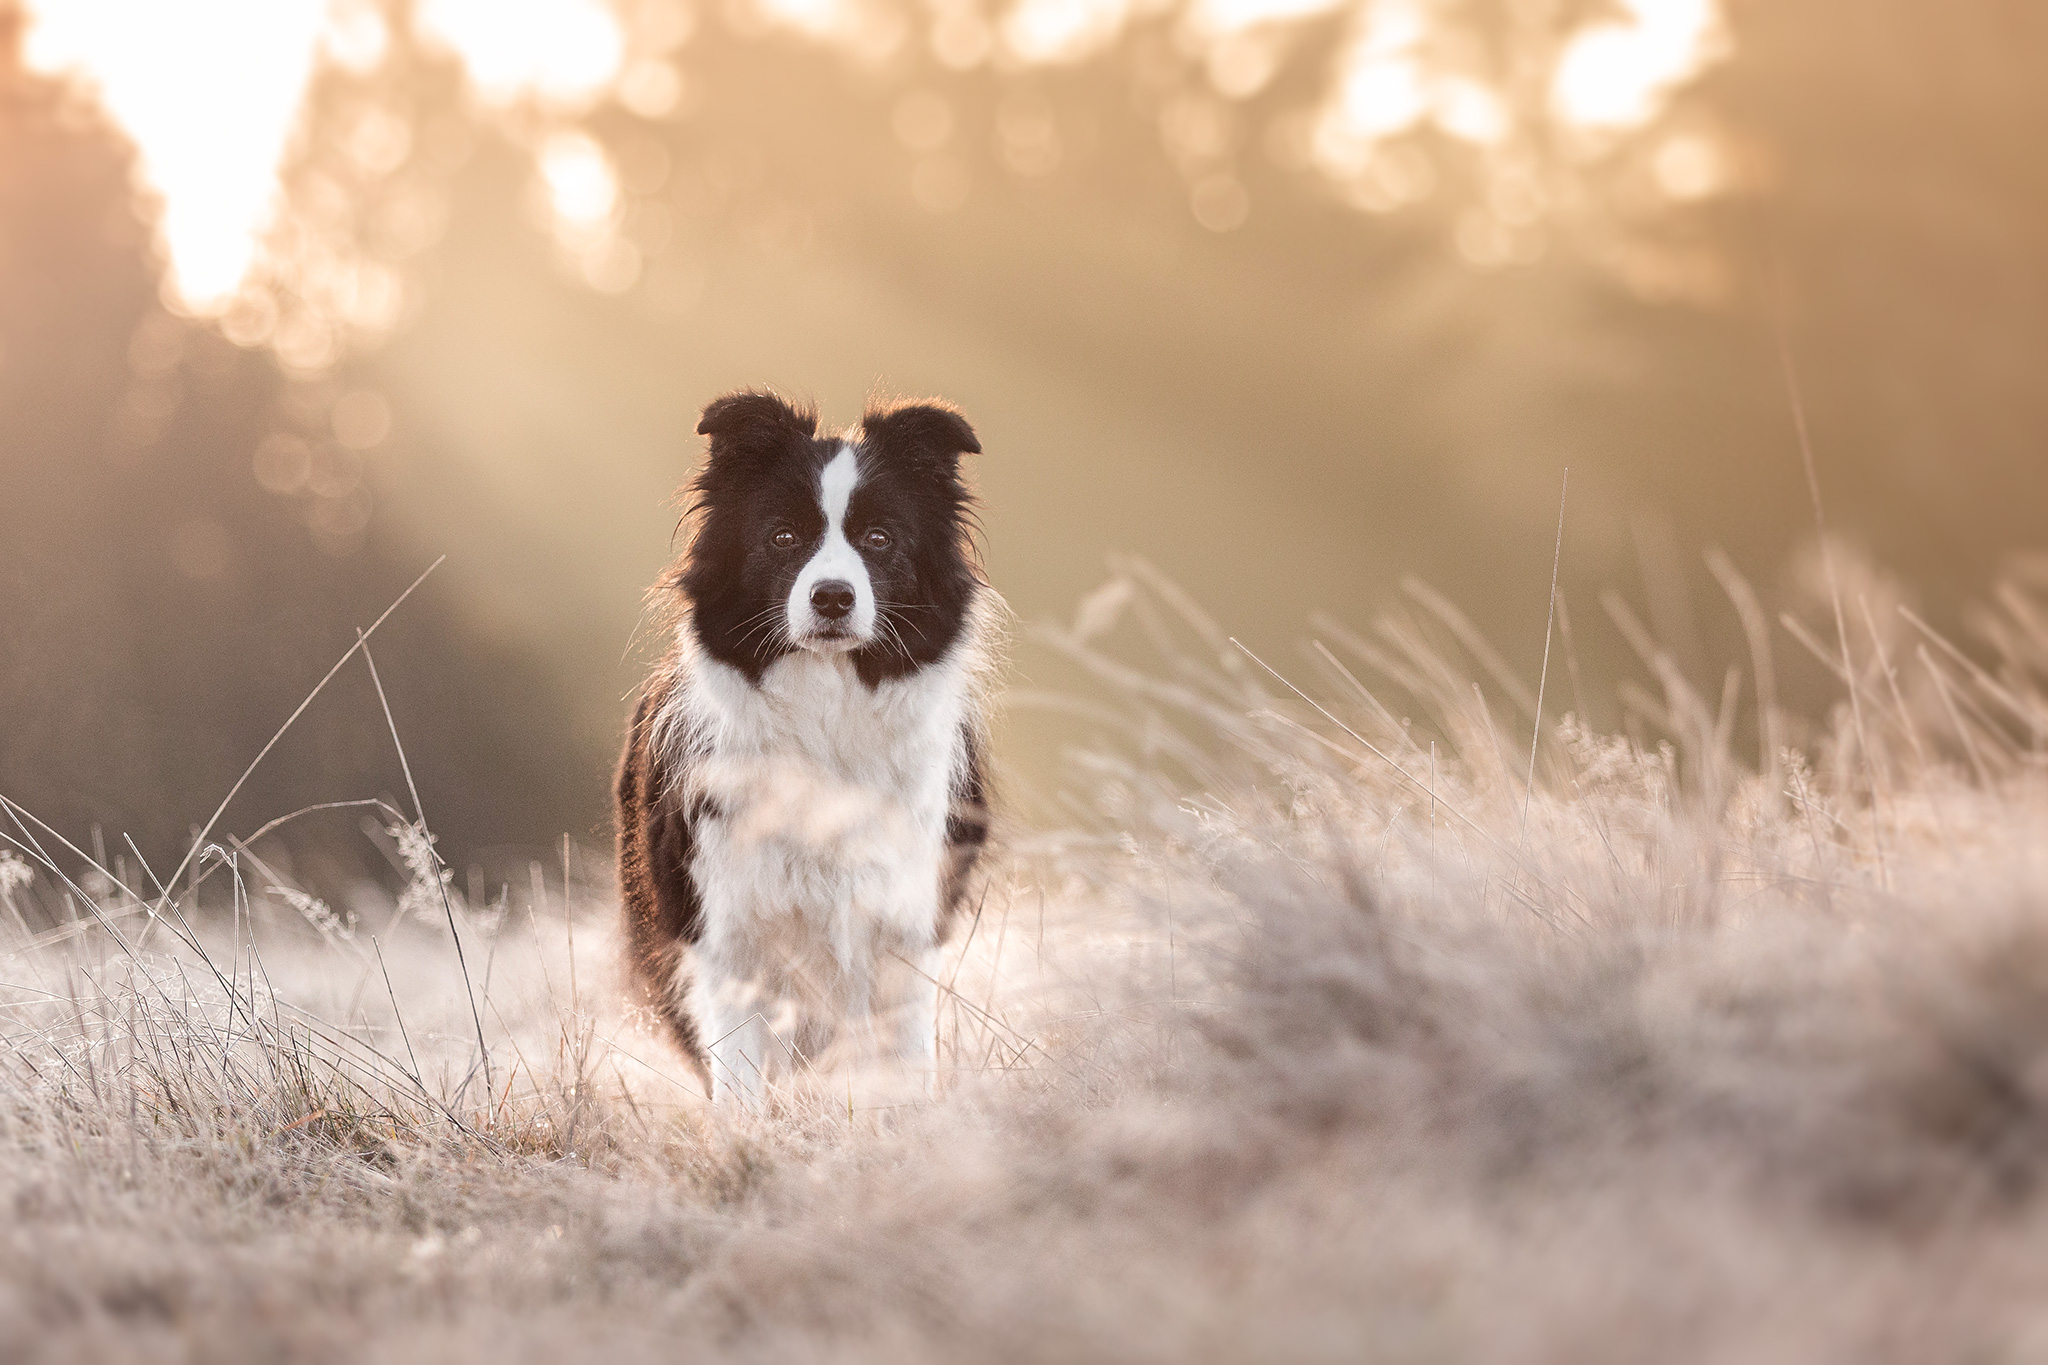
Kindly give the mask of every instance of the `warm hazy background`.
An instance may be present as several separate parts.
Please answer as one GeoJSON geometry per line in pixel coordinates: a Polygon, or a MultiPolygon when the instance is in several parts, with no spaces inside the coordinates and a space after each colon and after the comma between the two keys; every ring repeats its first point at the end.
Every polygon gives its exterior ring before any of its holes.
{"type": "MultiPolygon", "coordinates": [[[[91,822],[172,851],[328,663],[435,556],[449,559],[381,637],[378,655],[433,820],[461,861],[602,832],[614,736],[654,642],[638,635],[642,591],[667,556],[697,408],[725,387],[772,383],[847,423],[873,388],[953,398],[979,427],[990,572],[1025,621],[1069,617],[1117,551],[1149,557],[1235,632],[1292,661],[1316,609],[1362,624],[1415,574],[1459,601],[1513,663],[1535,671],[1562,470],[1572,470],[1563,578],[1587,672],[1623,667],[1596,590],[1634,598],[1710,694],[1740,636],[1700,557],[1718,544],[1778,603],[1796,599],[1813,530],[1778,352],[1782,334],[1802,374],[1830,525],[1953,622],[2008,557],[2048,541],[2048,10],[2019,0],[521,0],[0,0],[0,790],[82,839],[91,822]]],[[[399,788],[367,677],[351,669],[228,816],[236,830],[303,803],[399,788]]],[[[1018,801],[1047,810],[1062,722],[1019,706],[1004,740],[1018,801]]],[[[1055,691],[1070,677],[1027,645],[1022,682],[1055,691]]]]}

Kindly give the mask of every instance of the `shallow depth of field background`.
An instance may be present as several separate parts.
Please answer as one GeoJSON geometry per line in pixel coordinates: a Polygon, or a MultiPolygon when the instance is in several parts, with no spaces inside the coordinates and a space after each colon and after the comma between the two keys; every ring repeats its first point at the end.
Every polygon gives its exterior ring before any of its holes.
{"type": "MultiPolygon", "coordinates": [[[[1701,556],[1720,546],[1776,607],[1810,602],[1819,580],[1781,350],[1802,379],[1828,519],[1849,554],[1896,572],[1927,619],[1967,637],[1966,604],[2041,536],[2048,497],[2048,157],[2048,15],[2009,0],[999,0],[205,0],[37,0],[0,7],[0,791],[77,837],[95,822],[165,862],[358,628],[439,555],[448,560],[387,630],[378,653],[428,812],[455,862],[518,865],[565,834],[603,842],[608,769],[628,700],[651,655],[641,595],[669,554],[699,406],[729,386],[771,384],[849,423],[870,391],[946,395],[977,422],[989,572],[1025,623],[1069,619],[1114,554],[1139,554],[1248,643],[1291,661],[1313,611],[1360,623],[1418,579],[1447,595],[1526,677],[1540,658],[1559,485],[1571,469],[1561,580],[1587,685],[1566,705],[1620,726],[1611,680],[1636,667],[1597,601],[1619,591],[1710,697],[1743,639],[1701,556]]],[[[228,812],[237,829],[302,804],[400,789],[368,678],[351,668],[228,812]]],[[[1039,704],[1081,680],[1027,639],[1001,744],[1010,801],[1030,817],[1059,813],[1072,710],[1039,704]]],[[[1826,677],[1785,640],[1788,705],[1826,677]]]]}

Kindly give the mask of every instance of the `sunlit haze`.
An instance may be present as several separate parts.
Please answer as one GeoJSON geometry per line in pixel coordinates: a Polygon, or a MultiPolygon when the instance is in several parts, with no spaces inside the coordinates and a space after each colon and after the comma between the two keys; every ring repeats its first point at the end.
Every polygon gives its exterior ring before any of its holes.
{"type": "MultiPolygon", "coordinates": [[[[1592,22],[1550,44],[1550,76],[1533,97],[1502,63],[1488,64],[1455,7],[1421,0],[1187,0],[1174,28],[1179,42],[1201,55],[1215,96],[1181,98],[1162,113],[1162,137],[1188,178],[1191,214],[1212,231],[1235,230],[1253,210],[1241,177],[1220,153],[1231,145],[1229,107],[1269,84],[1295,35],[1343,8],[1342,37],[1302,136],[1268,138],[1277,155],[1304,163],[1362,212],[1387,213],[1433,194],[1442,176],[1411,136],[1432,127],[1479,154],[1483,200],[1463,219],[1456,244],[1469,262],[1486,267],[1529,258],[1544,249],[1540,221],[1552,200],[1531,160],[1546,120],[1587,137],[1581,156],[1657,120],[1671,94],[1729,51],[1716,0],[1628,0],[1619,16],[1592,22]]],[[[392,49],[385,11],[368,0],[32,0],[24,58],[33,70],[76,77],[135,143],[142,189],[160,199],[168,298],[189,311],[220,314],[265,271],[267,243],[290,209],[279,180],[320,64],[372,74],[392,49]]],[[[607,152],[578,123],[608,100],[643,118],[661,119],[676,107],[685,81],[671,57],[699,21],[682,0],[613,8],[594,0],[422,0],[412,14],[424,50],[454,59],[485,116],[525,113],[513,133],[532,153],[554,233],[574,271],[604,293],[630,287],[640,270],[637,253],[616,235],[617,177],[607,152]]],[[[403,286],[378,263],[335,258],[348,249],[306,233],[267,264],[276,289],[249,299],[228,330],[240,341],[274,341],[289,364],[317,369],[337,359],[344,334],[380,335],[397,315],[403,286]]],[[[1094,60],[1156,9],[1113,0],[1015,0],[989,25],[972,8],[938,7],[923,38],[939,64],[960,71],[990,62],[1055,67],[1094,60]]],[[[901,54],[925,17],[869,0],[754,0],[756,20],[871,64],[901,54]]],[[[1695,132],[1658,162],[1657,181],[1674,200],[1697,198],[1717,187],[1718,150],[1695,132]]],[[[375,170],[404,161],[407,129],[361,123],[357,159],[375,170]]],[[[965,188],[950,162],[921,169],[918,200],[942,210],[965,188]]],[[[1058,142],[1026,132],[1010,139],[1013,166],[1056,165],[1058,142]]]]}

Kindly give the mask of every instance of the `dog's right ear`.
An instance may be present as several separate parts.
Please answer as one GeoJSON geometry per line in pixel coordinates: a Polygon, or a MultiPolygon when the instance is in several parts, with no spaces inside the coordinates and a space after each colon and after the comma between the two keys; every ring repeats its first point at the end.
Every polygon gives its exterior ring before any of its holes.
{"type": "Polygon", "coordinates": [[[782,450],[793,439],[809,439],[815,436],[818,419],[817,412],[797,409],[773,393],[746,390],[722,396],[705,407],[696,431],[710,438],[711,455],[715,458],[727,452],[767,453],[782,450]]]}

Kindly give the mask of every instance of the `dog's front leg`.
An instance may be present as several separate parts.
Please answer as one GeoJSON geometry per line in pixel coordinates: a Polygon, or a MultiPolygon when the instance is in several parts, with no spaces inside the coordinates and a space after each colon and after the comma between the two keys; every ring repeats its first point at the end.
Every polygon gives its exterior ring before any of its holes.
{"type": "Polygon", "coordinates": [[[872,1009],[873,1024],[881,1051],[912,1080],[919,1092],[929,1097],[935,1087],[935,1071],[937,987],[934,982],[935,953],[927,951],[890,957],[878,966],[872,1009]]]}
{"type": "Polygon", "coordinates": [[[697,1014],[712,1077],[712,1097],[719,1107],[758,1110],[764,1102],[768,1085],[785,1070],[786,1040],[778,1037],[771,1016],[777,1005],[756,978],[738,978],[706,970],[697,982],[697,1014]]]}

